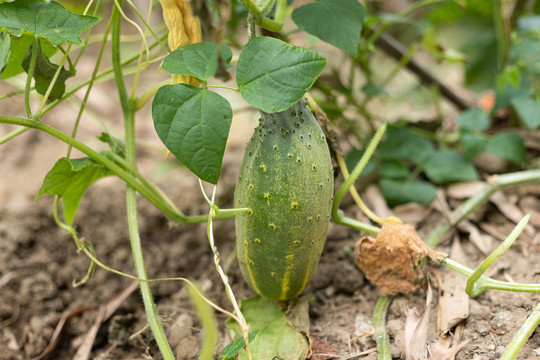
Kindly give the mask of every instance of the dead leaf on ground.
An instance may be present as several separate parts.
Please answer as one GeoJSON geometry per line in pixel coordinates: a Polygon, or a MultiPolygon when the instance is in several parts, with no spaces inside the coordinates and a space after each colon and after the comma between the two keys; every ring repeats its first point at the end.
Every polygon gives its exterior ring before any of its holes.
{"type": "Polygon", "coordinates": [[[98,331],[102,323],[112,315],[131,293],[137,289],[139,283],[138,281],[134,281],[119,294],[105,304],[100,306],[98,314],[92,326],[86,334],[74,357],[75,360],[82,360],[89,359],[93,344],[98,331]]]}
{"type": "Polygon", "coordinates": [[[326,360],[331,359],[335,357],[334,355],[338,355],[337,349],[318,337],[310,336],[312,347],[312,354],[309,360],[326,360]]]}
{"type": "Polygon", "coordinates": [[[426,308],[424,313],[421,317],[415,309],[410,309],[407,315],[405,326],[405,331],[404,335],[405,339],[406,357],[407,360],[426,360],[428,355],[427,339],[429,328],[429,317],[433,295],[432,294],[431,286],[428,285],[428,289],[426,299],[426,308]]]}
{"type": "MultiPolygon", "coordinates": [[[[466,281],[464,277],[456,272],[446,268],[441,268],[436,271],[442,275],[440,277],[441,281],[439,285],[438,320],[438,326],[437,333],[444,337],[457,325],[469,317],[469,297],[465,292],[466,281]]],[[[464,264],[468,262],[458,237],[456,236],[453,241],[450,256],[454,260],[464,264]]]]}
{"type": "Polygon", "coordinates": [[[475,195],[487,185],[481,181],[470,181],[468,182],[462,182],[449,185],[447,189],[447,194],[450,198],[459,199],[466,199],[471,197],[475,195]]]}
{"type": "Polygon", "coordinates": [[[449,360],[453,359],[456,354],[461,350],[467,346],[472,340],[473,339],[469,339],[455,346],[445,350],[441,350],[436,352],[432,355],[431,360],[449,360]]]}
{"type": "MultiPolygon", "coordinates": [[[[503,214],[510,220],[516,224],[518,224],[525,215],[523,211],[520,208],[510,201],[504,193],[499,191],[491,195],[489,199],[499,210],[503,214]]],[[[533,227],[531,224],[527,224],[524,231],[529,234],[534,234],[535,232],[533,227]]]]}
{"type": "Polygon", "coordinates": [[[408,203],[406,204],[397,206],[393,208],[393,214],[400,219],[405,223],[412,225],[416,225],[424,221],[433,210],[432,206],[428,206],[416,203],[408,203]]]}
{"type": "Polygon", "coordinates": [[[540,227],[540,198],[533,196],[525,196],[519,200],[519,205],[523,210],[524,212],[531,215],[529,221],[530,224],[536,227],[540,227]]]}
{"type": "Polygon", "coordinates": [[[378,186],[372,185],[368,187],[364,193],[365,195],[365,201],[368,206],[373,212],[379,216],[384,219],[389,217],[394,216],[392,210],[388,207],[387,203],[382,194],[378,186]]]}
{"type": "Polygon", "coordinates": [[[466,220],[464,220],[457,225],[458,229],[469,234],[469,240],[476,248],[482,252],[484,256],[488,256],[498,245],[494,238],[491,236],[486,234],[482,234],[476,226],[472,223],[466,220]]]}
{"type": "Polygon", "coordinates": [[[58,343],[60,335],[66,323],[69,319],[86,311],[94,309],[94,307],[82,307],[63,313],[52,335],[48,345],[39,355],[31,360],[39,360],[43,359],[53,351],[58,343]]]}
{"type": "Polygon", "coordinates": [[[413,292],[423,283],[424,275],[421,264],[426,258],[435,261],[445,258],[445,254],[437,252],[428,247],[417,234],[412,226],[403,224],[399,220],[389,220],[385,221],[375,240],[367,236],[359,240],[355,247],[355,256],[357,264],[364,272],[367,278],[381,289],[381,294],[388,295],[413,292]]]}

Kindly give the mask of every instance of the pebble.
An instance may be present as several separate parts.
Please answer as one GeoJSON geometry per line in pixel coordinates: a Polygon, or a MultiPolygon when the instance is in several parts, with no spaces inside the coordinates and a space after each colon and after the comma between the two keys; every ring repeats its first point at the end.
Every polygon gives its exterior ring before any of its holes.
{"type": "Polygon", "coordinates": [[[484,336],[488,334],[492,329],[491,324],[488,322],[484,320],[481,320],[477,322],[477,326],[476,327],[479,334],[484,336]]]}

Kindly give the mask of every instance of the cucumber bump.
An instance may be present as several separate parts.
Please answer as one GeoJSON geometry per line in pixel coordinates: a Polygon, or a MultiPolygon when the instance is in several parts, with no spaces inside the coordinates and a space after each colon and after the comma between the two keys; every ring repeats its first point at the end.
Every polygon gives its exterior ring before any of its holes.
{"type": "Polygon", "coordinates": [[[237,252],[241,270],[247,282],[257,293],[268,298],[282,300],[292,299],[301,293],[316,269],[325,242],[333,195],[333,171],[329,150],[325,136],[307,105],[306,99],[302,99],[290,109],[276,113],[263,113],[259,124],[246,148],[235,190],[235,207],[249,208],[236,216],[237,252]]]}

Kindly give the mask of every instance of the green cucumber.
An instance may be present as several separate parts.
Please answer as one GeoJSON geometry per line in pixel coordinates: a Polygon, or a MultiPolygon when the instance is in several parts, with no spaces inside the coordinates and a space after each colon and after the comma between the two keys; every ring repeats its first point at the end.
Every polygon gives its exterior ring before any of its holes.
{"type": "Polygon", "coordinates": [[[250,209],[236,215],[237,252],[241,270],[248,284],[259,294],[268,298],[282,300],[292,299],[300,294],[314,273],[323,249],[330,217],[333,194],[333,170],[328,146],[323,132],[307,105],[306,99],[302,99],[288,110],[276,113],[263,113],[259,124],[246,148],[235,190],[235,207],[250,209]]]}

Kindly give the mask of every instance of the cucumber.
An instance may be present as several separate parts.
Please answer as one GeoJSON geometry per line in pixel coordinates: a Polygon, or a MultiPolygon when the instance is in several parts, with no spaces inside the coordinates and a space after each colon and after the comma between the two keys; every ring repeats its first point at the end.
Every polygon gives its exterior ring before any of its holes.
{"type": "Polygon", "coordinates": [[[324,246],[330,217],[334,186],[332,163],[325,135],[308,107],[306,100],[302,99],[288,110],[276,113],[263,113],[258,126],[246,148],[235,190],[235,208],[249,208],[235,217],[237,244],[237,253],[241,270],[246,281],[257,293],[268,298],[282,300],[292,299],[300,294],[314,273],[324,246]]]}

